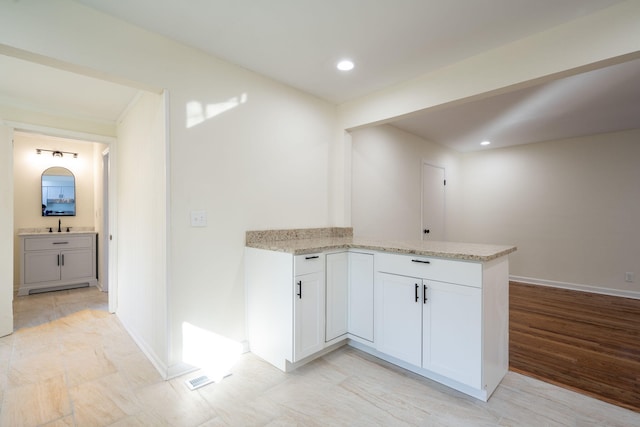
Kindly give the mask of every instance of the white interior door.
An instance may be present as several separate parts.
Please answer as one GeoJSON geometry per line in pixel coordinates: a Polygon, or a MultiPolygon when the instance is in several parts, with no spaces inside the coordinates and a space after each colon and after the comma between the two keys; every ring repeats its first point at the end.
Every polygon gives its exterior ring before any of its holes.
{"type": "Polygon", "coordinates": [[[446,184],[445,177],[445,168],[434,166],[427,163],[423,163],[422,174],[422,232],[421,230],[423,240],[427,240],[440,241],[445,240],[445,188],[446,184]]]}

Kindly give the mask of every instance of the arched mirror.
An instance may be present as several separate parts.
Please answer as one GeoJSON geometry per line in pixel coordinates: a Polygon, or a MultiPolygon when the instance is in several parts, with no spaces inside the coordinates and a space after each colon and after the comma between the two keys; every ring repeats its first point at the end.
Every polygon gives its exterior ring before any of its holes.
{"type": "Polygon", "coordinates": [[[52,167],[47,169],[43,172],[41,180],[42,198],[42,216],[76,216],[76,211],[75,178],[72,172],[65,168],[61,167],[52,167]]]}

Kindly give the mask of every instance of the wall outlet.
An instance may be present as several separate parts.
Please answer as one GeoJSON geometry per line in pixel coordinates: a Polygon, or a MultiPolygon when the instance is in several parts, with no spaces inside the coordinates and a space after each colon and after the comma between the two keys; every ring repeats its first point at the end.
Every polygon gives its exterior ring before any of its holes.
{"type": "Polygon", "coordinates": [[[196,211],[191,211],[191,226],[194,227],[206,227],[207,225],[207,220],[206,211],[202,210],[198,210],[196,211]]]}
{"type": "Polygon", "coordinates": [[[631,283],[635,281],[635,273],[633,272],[626,272],[625,275],[625,282],[631,282],[631,283]]]}

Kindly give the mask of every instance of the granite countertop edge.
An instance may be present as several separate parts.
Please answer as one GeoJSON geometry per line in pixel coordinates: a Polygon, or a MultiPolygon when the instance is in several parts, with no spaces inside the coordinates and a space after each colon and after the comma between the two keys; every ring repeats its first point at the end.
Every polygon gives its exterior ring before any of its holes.
{"type": "Polygon", "coordinates": [[[338,239],[310,239],[267,241],[247,243],[247,247],[290,253],[294,255],[299,255],[336,250],[358,249],[392,253],[453,259],[486,262],[505,256],[517,250],[516,246],[502,245],[492,245],[451,242],[392,241],[373,241],[368,239],[348,238],[340,238],[338,239]]]}
{"type": "Polygon", "coordinates": [[[91,234],[97,234],[97,231],[71,231],[67,232],[65,231],[61,232],[53,231],[55,232],[50,232],[24,232],[18,233],[18,236],[53,236],[60,237],[68,235],[91,234]]]}

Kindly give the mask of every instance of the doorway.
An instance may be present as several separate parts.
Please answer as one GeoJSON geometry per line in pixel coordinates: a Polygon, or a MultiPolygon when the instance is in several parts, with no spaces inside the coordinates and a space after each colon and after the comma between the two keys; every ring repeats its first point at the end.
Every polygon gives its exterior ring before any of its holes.
{"type": "Polygon", "coordinates": [[[445,197],[446,177],[444,168],[423,162],[422,169],[422,239],[429,241],[443,241],[446,239],[445,226],[445,197]]]}
{"type": "MultiPolygon", "coordinates": [[[[58,162],[73,171],[77,187],[75,201],[77,209],[75,215],[62,217],[64,228],[69,227],[73,231],[95,231],[98,237],[96,270],[99,282],[97,289],[104,291],[116,289],[108,284],[113,281],[108,273],[110,266],[110,251],[105,237],[113,231],[111,218],[116,214],[110,207],[116,205],[110,201],[115,195],[111,185],[113,166],[111,156],[103,157],[114,149],[115,138],[56,129],[50,129],[15,123],[13,127],[13,144],[11,156],[13,160],[11,175],[12,181],[14,208],[11,214],[13,218],[11,232],[14,236],[21,231],[41,232],[43,227],[49,227],[52,219],[33,212],[33,202],[39,199],[40,179],[41,169],[48,167],[50,162],[58,162]],[[64,155],[53,160],[48,156],[37,155],[37,148],[49,149],[54,148],[62,151],[64,155]]],[[[20,274],[20,254],[16,239],[14,243],[14,270],[16,276],[20,274]]],[[[14,290],[17,285],[17,277],[11,280],[14,290]]],[[[109,311],[114,312],[116,307],[109,304],[109,311]]]]}

